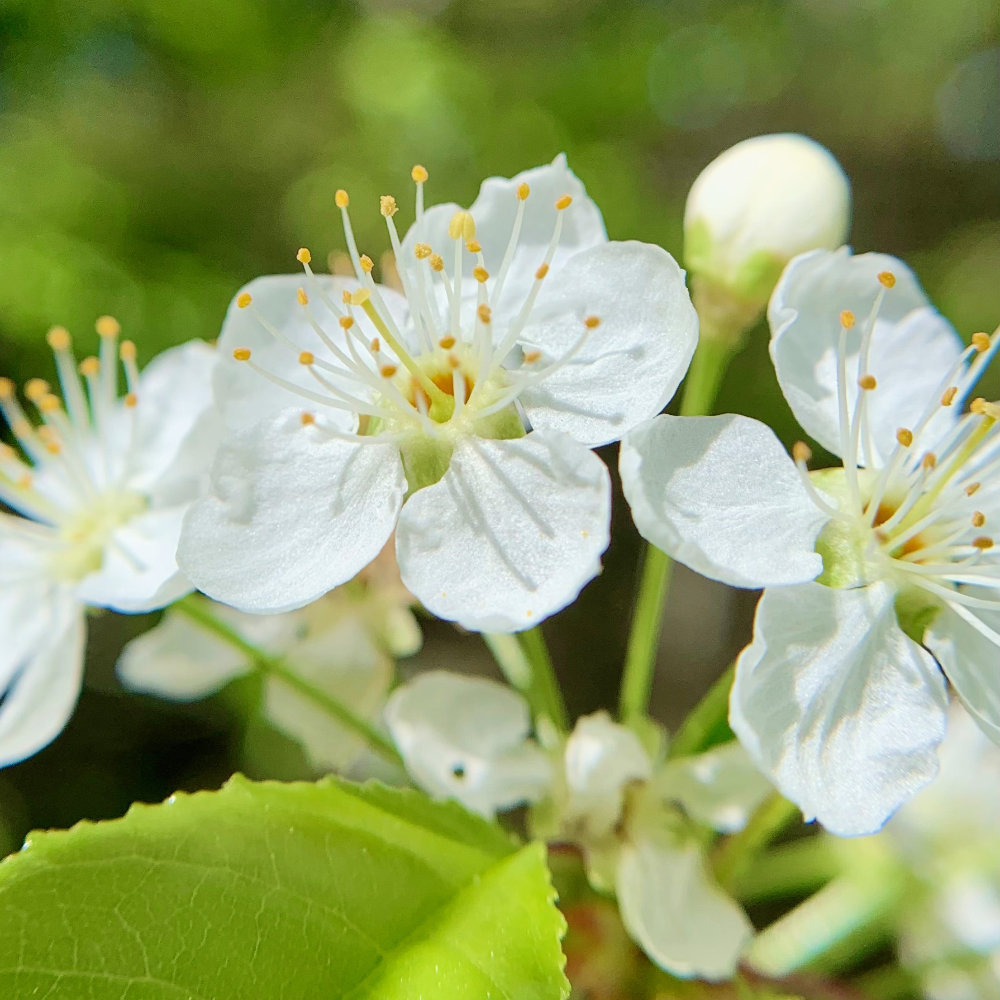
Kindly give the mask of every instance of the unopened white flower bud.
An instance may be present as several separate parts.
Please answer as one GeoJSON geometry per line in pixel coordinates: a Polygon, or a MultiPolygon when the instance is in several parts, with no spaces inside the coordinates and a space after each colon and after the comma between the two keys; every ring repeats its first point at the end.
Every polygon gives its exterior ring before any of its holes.
{"type": "Polygon", "coordinates": [[[785,264],[796,255],[814,249],[835,249],[845,241],[849,227],[851,199],[848,178],[832,154],[813,140],[798,134],[773,134],[746,139],[722,153],[705,168],[691,187],[685,210],[685,263],[692,275],[718,293],[734,297],[754,313],[765,304],[785,264]]]}

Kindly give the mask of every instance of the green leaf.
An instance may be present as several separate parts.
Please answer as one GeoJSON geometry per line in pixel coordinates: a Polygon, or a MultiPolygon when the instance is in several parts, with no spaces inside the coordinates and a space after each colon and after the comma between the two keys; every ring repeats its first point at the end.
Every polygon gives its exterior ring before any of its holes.
{"type": "Polygon", "coordinates": [[[327,1000],[331,998],[517,998],[521,1000],[562,1000],[568,993],[559,941],[565,926],[556,907],[541,843],[519,848],[501,830],[452,804],[433,803],[420,793],[326,779],[316,784],[253,783],[237,775],[220,791],[175,796],[158,806],[136,805],[119,821],[80,824],[68,831],[33,834],[22,851],[0,863],[0,997],[88,1000],[327,1000]]]}

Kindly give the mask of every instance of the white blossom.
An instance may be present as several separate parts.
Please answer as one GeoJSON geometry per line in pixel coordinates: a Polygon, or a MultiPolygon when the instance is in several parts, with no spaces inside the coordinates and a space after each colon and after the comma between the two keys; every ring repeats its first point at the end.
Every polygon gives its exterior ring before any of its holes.
{"type": "Polygon", "coordinates": [[[396,200],[386,195],[380,201],[403,294],[372,280],[373,261],[359,251],[350,223],[347,192],[336,193],[355,276],[351,279],[313,275],[307,249],[298,253],[307,275],[260,278],[237,296],[224,325],[220,344],[235,358],[222,364],[216,390],[234,431],[219,452],[209,495],[186,518],[180,561],[204,592],[246,611],[277,612],[300,607],[359,572],[394,531],[403,582],[435,614],[474,630],[511,631],[527,628],[566,605],[597,572],[608,538],[610,487],[607,470],[589,448],[609,442],[664,407],[683,376],[696,344],[697,323],[680,268],[664,250],[644,244],[607,242],[599,212],[561,156],[551,164],[508,179],[489,178],[469,211],[450,204],[423,209],[425,169],[416,167],[416,223],[402,239],[395,228],[396,200]]]}
{"type": "Polygon", "coordinates": [[[215,441],[209,380],[215,352],[199,341],[164,352],[139,374],[133,342],[119,342],[119,324],[109,316],[99,319],[100,355],[76,362],[67,330],[57,327],[49,333],[62,390],[61,399],[43,379],[31,379],[23,392],[38,419],[30,420],[9,378],[0,380],[0,409],[19,447],[0,445],[0,501],[13,512],[0,512],[0,674],[0,765],[11,764],[40,750],[63,729],[75,705],[82,680],[86,607],[103,607],[124,612],[141,612],[163,607],[192,589],[174,560],[181,519],[201,487],[215,441]],[[124,369],[127,393],[118,396],[119,361],[124,369]]]}
{"type": "Polygon", "coordinates": [[[730,705],[730,723],[751,754],[787,797],[843,836],[871,832],[936,773],[935,749],[945,730],[946,692],[940,668],[988,735],[1000,735],[1000,559],[995,533],[1000,521],[1000,406],[970,396],[1000,339],[977,333],[966,349],[948,323],[931,307],[912,274],[899,260],[874,253],[855,257],[845,250],[804,254],[788,266],[770,302],[771,353],[782,390],[805,431],[844,461],[842,467],[808,474],[809,448],[799,443],[791,460],[768,427],[743,417],[658,418],[630,433],[621,450],[621,478],[639,530],[647,539],[700,572],[736,586],[767,588],[758,608],[753,641],[739,657],[730,705]]]}

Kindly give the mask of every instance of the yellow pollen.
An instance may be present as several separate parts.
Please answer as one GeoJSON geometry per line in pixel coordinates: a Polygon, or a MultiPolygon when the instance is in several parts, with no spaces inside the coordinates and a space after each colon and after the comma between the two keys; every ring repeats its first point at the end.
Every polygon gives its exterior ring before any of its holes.
{"type": "Polygon", "coordinates": [[[369,274],[372,272],[374,265],[372,259],[367,255],[361,255],[360,260],[360,265],[363,271],[369,274]]]}
{"type": "Polygon", "coordinates": [[[436,271],[439,272],[443,271],[444,267],[444,261],[440,254],[432,253],[429,259],[429,263],[431,268],[436,271]]]}
{"type": "Polygon", "coordinates": [[[97,357],[91,356],[82,360],[79,365],[79,372],[86,377],[95,377],[99,374],[100,368],[100,364],[97,357]]]}
{"type": "Polygon", "coordinates": [[[124,398],[124,403],[127,408],[135,408],[138,403],[138,398],[136,394],[132,392],[128,392],[124,398]]]}
{"type": "Polygon", "coordinates": [[[539,360],[542,356],[542,352],[539,350],[533,350],[531,351],[525,352],[523,356],[525,363],[531,364],[539,360]]]}
{"type": "Polygon", "coordinates": [[[380,198],[380,211],[383,217],[390,218],[399,210],[396,201],[393,195],[382,195],[380,198]]]}
{"type": "Polygon", "coordinates": [[[456,240],[461,239],[466,242],[474,239],[476,235],[476,228],[474,219],[470,212],[463,210],[459,210],[453,216],[448,225],[448,233],[449,237],[456,240]]]}
{"type": "Polygon", "coordinates": [[[487,270],[481,266],[477,266],[473,271],[473,275],[476,280],[481,283],[485,283],[489,278],[489,274],[487,270]]]}
{"type": "Polygon", "coordinates": [[[449,350],[454,346],[455,342],[455,338],[449,335],[444,337],[439,341],[439,345],[442,349],[449,350]]]}
{"type": "Polygon", "coordinates": [[[344,316],[339,318],[338,323],[344,330],[348,330],[353,327],[355,322],[353,318],[349,316],[344,316]]]}
{"type": "Polygon", "coordinates": [[[95,326],[97,333],[102,337],[115,337],[119,335],[120,331],[120,325],[116,319],[109,315],[98,317],[95,326]]]}
{"type": "Polygon", "coordinates": [[[987,536],[979,536],[973,540],[971,544],[976,548],[982,551],[988,550],[994,548],[994,543],[993,539],[987,536]]]}
{"type": "Polygon", "coordinates": [[[68,349],[71,343],[71,339],[67,330],[61,326],[54,326],[48,332],[46,338],[48,344],[53,351],[63,351],[68,349]]]}
{"type": "Polygon", "coordinates": [[[364,305],[370,298],[369,290],[361,288],[350,294],[350,304],[355,306],[364,305]]]}
{"type": "Polygon", "coordinates": [[[425,259],[431,256],[432,252],[432,248],[427,243],[417,243],[414,247],[414,254],[417,259],[425,259]]]}
{"type": "Polygon", "coordinates": [[[251,350],[248,348],[243,347],[234,349],[233,354],[234,359],[241,362],[250,360],[251,356],[251,350]]]}
{"type": "Polygon", "coordinates": [[[137,349],[135,343],[129,340],[124,340],[119,347],[119,357],[124,362],[135,362],[137,355],[137,349]]]}
{"type": "Polygon", "coordinates": [[[970,484],[964,488],[965,494],[969,497],[973,496],[981,487],[981,483],[977,482],[970,484]]]}
{"type": "Polygon", "coordinates": [[[539,266],[535,273],[536,280],[540,280],[544,279],[549,271],[549,264],[544,263],[539,266]]]}
{"type": "Polygon", "coordinates": [[[52,439],[45,443],[45,447],[48,452],[53,455],[58,455],[61,451],[61,447],[58,441],[52,439]]]}
{"type": "Polygon", "coordinates": [[[840,314],[840,322],[842,327],[846,330],[851,329],[855,324],[855,318],[854,313],[849,310],[843,310],[840,314]]]}
{"type": "Polygon", "coordinates": [[[485,324],[490,324],[492,317],[492,312],[489,306],[485,304],[481,304],[477,309],[477,315],[480,321],[485,324]]]}
{"type": "Polygon", "coordinates": [[[793,458],[796,463],[806,463],[812,458],[812,452],[808,445],[802,441],[798,441],[793,445],[792,452],[793,458]]]}
{"type": "Polygon", "coordinates": [[[413,167],[411,171],[411,177],[414,182],[419,184],[427,181],[429,175],[427,169],[423,166],[418,164],[413,167]]]}
{"type": "Polygon", "coordinates": [[[980,511],[975,511],[972,516],[971,522],[974,527],[979,528],[985,525],[986,519],[985,514],[980,511]]]}
{"type": "Polygon", "coordinates": [[[296,254],[296,258],[301,264],[306,265],[311,263],[312,256],[310,250],[305,247],[300,247],[296,254]]]}
{"type": "Polygon", "coordinates": [[[315,424],[315,416],[311,413],[307,411],[303,411],[300,417],[301,426],[309,426],[315,424]]]}
{"type": "Polygon", "coordinates": [[[911,447],[914,438],[913,433],[909,428],[899,428],[896,433],[896,439],[899,444],[905,448],[911,447]]]}
{"type": "Polygon", "coordinates": [[[937,463],[937,457],[935,453],[931,452],[924,453],[921,464],[922,464],[923,468],[930,470],[935,468],[937,463]]]}
{"type": "Polygon", "coordinates": [[[48,393],[40,398],[37,404],[40,410],[46,413],[50,413],[58,411],[61,407],[61,402],[58,396],[48,393]]]}
{"type": "Polygon", "coordinates": [[[896,283],[896,277],[891,271],[882,271],[877,276],[878,280],[885,288],[890,289],[894,287],[896,283]]]}
{"type": "Polygon", "coordinates": [[[346,190],[342,189],[338,189],[335,194],[335,203],[337,207],[342,209],[348,207],[350,199],[346,190]]]}
{"type": "Polygon", "coordinates": [[[390,378],[395,375],[398,369],[396,365],[390,364],[386,364],[380,368],[380,374],[385,378],[390,378]]]}
{"type": "Polygon", "coordinates": [[[870,374],[864,374],[858,380],[858,384],[861,389],[868,391],[874,390],[877,386],[877,380],[870,374]]]}
{"type": "Polygon", "coordinates": [[[941,398],[941,406],[951,406],[957,394],[958,388],[955,386],[951,386],[945,390],[941,398]]]}
{"type": "Polygon", "coordinates": [[[972,345],[981,353],[987,351],[991,345],[991,338],[984,332],[976,332],[971,339],[972,345]]]}
{"type": "Polygon", "coordinates": [[[33,484],[33,478],[30,473],[26,473],[18,478],[15,485],[22,490],[27,490],[31,488],[33,484]]]}
{"type": "Polygon", "coordinates": [[[555,206],[558,211],[562,211],[568,208],[572,202],[572,197],[567,194],[562,196],[555,202],[555,206]]]}
{"type": "Polygon", "coordinates": [[[369,347],[372,353],[377,353],[381,350],[381,346],[379,338],[375,336],[370,342],[369,347]]]}
{"type": "Polygon", "coordinates": [[[236,301],[237,307],[241,309],[245,309],[251,304],[252,300],[251,294],[247,292],[242,292],[237,296],[236,301]]]}
{"type": "Polygon", "coordinates": [[[350,292],[346,289],[342,291],[342,302],[346,305],[350,305],[352,302],[352,296],[350,292]]]}
{"type": "Polygon", "coordinates": [[[530,196],[530,187],[526,182],[522,182],[518,187],[516,192],[518,200],[524,201],[530,196]]]}
{"type": "Polygon", "coordinates": [[[584,321],[585,328],[592,330],[597,328],[601,323],[601,319],[596,316],[592,315],[586,317],[584,321]]]}
{"type": "Polygon", "coordinates": [[[0,377],[0,398],[5,399],[11,399],[15,394],[15,384],[10,378],[4,377],[0,377]]]}
{"type": "Polygon", "coordinates": [[[33,402],[37,402],[43,397],[50,393],[50,388],[49,383],[42,379],[38,378],[32,378],[25,384],[24,391],[25,396],[33,402]]]}
{"type": "Polygon", "coordinates": [[[482,248],[479,242],[475,240],[471,240],[466,243],[466,248],[468,252],[473,254],[477,254],[481,252],[482,248]]]}
{"type": "Polygon", "coordinates": [[[301,287],[297,289],[297,300],[300,305],[304,306],[308,305],[309,300],[305,289],[301,287]]]}
{"type": "Polygon", "coordinates": [[[310,366],[314,364],[315,360],[313,353],[306,351],[301,351],[298,357],[298,360],[301,365],[310,366]]]}
{"type": "Polygon", "coordinates": [[[449,366],[454,370],[460,368],[460,361],[458,357],[454,354],[449,354],[448,359],[449,366]]]}

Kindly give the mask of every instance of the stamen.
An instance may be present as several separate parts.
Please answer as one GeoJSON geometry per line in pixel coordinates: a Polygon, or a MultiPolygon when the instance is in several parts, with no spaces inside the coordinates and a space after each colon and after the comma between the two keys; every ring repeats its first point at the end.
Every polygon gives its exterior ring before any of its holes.
{"type": "Polygon", "coordinates": [[[906,428],[898,428],[896,435],[896,440],[903,448],[908,448],[912,445],[914,437],[913,432],[906,428]]]}
{"type": "Polygon", "coordinates": [[[958,392],[958,386],[951,386],[941,395],[941,405],[947,407],[952,405],[958,392]]]}
{"type": "Polygon", "coordinates": [[[396,199],[391,195],[382,195],[380,198],[380,213],[387,218],[391,218],[398,210],[396,199]]]}
{"type": "Polygon", "coordinates": [[[812,451],[806,443],[802,441],[796,441],[793,446],[792,451],[793,460],[797,463],[806,464],[812,457],[812,451]]]}
{"type": "Polygon", "coordinates": [[[877,385],[877,380],[873,375],[867,374],[861,376],[858,380],[858,385],[862,390],[869,391],[876,389],[877,385]]]}
{"type": "Polygon", "coordinates": [[[894,287],[896,283],[896,277],[891,271],[884,271],[879,273],[877,277],[880,284],[887,289],[890,289],[894,287]]]}
{"type": "Polygon", "coordinates": [[[978,332],[972,335],[971,342],[978,352],[982,353],[988,350],[991,345],[991,339],[989,335],[984,332],[978,332]]]}
{"type": "Polygon", "coordinates": [[[563,194],[555,203],[556,210],[561,212],[568,208],[572,202],[572,197],[567,194],[563,194]]]}
{"type": "Polygon", "coordinates": [[[975,511],[972,516],[971,521],[973,527],[980,528],[984,526],[986,522],[986,518],[984,513],[980,511],[975,511]]]}
{"type": "Polygon", "coordinates": [[[995,543],[992,538],[985,536],[978,536],[972,540],[971,544],[976,548],[985,551],[993,548],[995,543]]]}

